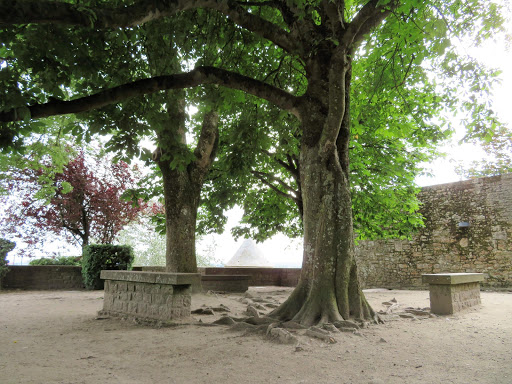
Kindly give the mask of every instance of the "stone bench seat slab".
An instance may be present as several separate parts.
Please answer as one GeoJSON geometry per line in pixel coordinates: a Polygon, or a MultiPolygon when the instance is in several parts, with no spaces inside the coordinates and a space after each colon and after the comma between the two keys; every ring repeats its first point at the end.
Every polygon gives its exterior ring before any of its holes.
{"type": "Polygon", "coordinates": [[[422,279],[423,283],[434,284],[440,284],[444,285],[447,284],[452,285],[469,283],[480,282],[484,282],[484,275],[481,273],[440,273],[438,274],[426,274],[422,275],[422,279]]]}
{"type": "Polygon", "coordinates": [[[190,285],[197,284],[200,278],[200,275],[196,273],[177,273],[155,272],[124,271],[107,270],[102,270],[100,276],[101,279],[108,280],[112,280],[136,282],[144,283],[178,285],[190,285]]]}

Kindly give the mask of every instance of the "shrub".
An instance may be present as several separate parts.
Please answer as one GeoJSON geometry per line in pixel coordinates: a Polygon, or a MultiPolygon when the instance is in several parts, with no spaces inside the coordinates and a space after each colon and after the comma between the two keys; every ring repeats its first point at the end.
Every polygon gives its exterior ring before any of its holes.
{"type": "Polygon", "coordinates": [[[10,241],[6,239],[0,238],[0,279],[8,272],[8,268],[7,267],[8,262],[6,259],[6,257],[8,253],[9,252],[15,248],[16,244],[15,242],[10,241]]]}
{"type": "Polygon", "coordinates": [[[104,284],[100,277],[101,270],[127,270],[133,262],[134,257],[132,248],[128,246],[104,244],[98,245],[89,245],[84,248],[82,260],[82,274],[85,285],[87,289],[104,289],[104,284]]]}
{"type": "Polygon", "coordinates": [[[80,266],[81,264],[81,256],[67,256],[69,257],[62,256],[58,256],[60,257],[52,258],[43,258],[37,259],[30,261],[29,265],[63,265],[80,266]]]}
{"type": "Polygon", "coordinates": [[[46,265],[55,265],[55,263],[54,259],[50,258],[41,258],[39,259],[30,260],[29,265],[35,266],[46,265]]]}

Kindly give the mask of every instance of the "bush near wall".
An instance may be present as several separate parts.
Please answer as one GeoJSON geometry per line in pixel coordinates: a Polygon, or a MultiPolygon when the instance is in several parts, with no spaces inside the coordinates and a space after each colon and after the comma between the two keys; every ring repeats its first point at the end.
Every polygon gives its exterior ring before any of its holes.
{"type": "Polygon", "coordinates": [[[62,265],[81,266],[81,256],[62,256],[54,258],[45,258],[35,259],[30,261],[29,265],[35,266],[40,265],[62,265]]]}
{"type": "Polygon", "coordinates": [[[5,276],[8,271],[7,263],[6,257],[8,253],[9,252],[15,248],[16,245],[17,244],[13,242],[6,239],[0,238],[0,279],[5,276]]]}
{"type": "Polygon", "coordinates": [[[100,277],[101,270],[126,270],[131,267],[134,259],[133,249],[129,246],[103,244],[98,245],[90,245],[85,247],[83,251],[82,264],[82,274],[85,285],[87,289],[104,289],[104,284],[100,277]]]}

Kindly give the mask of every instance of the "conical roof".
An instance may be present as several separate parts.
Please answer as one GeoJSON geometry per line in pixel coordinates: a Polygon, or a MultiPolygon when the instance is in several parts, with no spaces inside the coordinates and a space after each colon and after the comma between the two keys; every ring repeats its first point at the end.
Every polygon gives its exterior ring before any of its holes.
{"type": "Polygon", "coordinates": [[[272,267],[272,264],[266,259],[261,251],[257,249],[255,243],[250,239],[246,239],[234,255],[225,265],[225,267],[272,267]]]}

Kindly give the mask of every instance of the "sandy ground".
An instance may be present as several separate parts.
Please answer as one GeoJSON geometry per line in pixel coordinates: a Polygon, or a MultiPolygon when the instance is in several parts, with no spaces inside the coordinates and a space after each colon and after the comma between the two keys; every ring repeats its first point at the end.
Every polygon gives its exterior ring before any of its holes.
{"type": "MultiPolygon", "coordinates": [[[[275,343],[264,336],[231,330],[226,326],[184,325],[158,328],[139,325],[131,321],[97,317],[96,312],[102,308],[102,292],[41,291],[25,292],[0,291],[0,384],[28,383],[292,383],[409,383],[465,383],[512,383],[512,293],[482,292],[482,306],[453,316],[422,319],[399,319],[361,330],[359,335],[341,332],[333,336],[337,342],[333,344],[306,336],[299,336],[299,345],[275,343]]],[[[401,306],[424,307],[429,306],[428,291],[369,290],[366,295],[376,310],[386,309],[381,303],[395,298],[401,306]]],[[[241,303],[242,295],[210,295],[193,296],[193,309],[222,304],[230,308],[232,316],[240,316],[247,307],[241,303]]],[[[250,294],[268,301],[283,301],[291,289],[266,287],[250,289],[250,294]]],[[[193,317],[209,323],[219,316],[202,315],[193,317]]]]}

